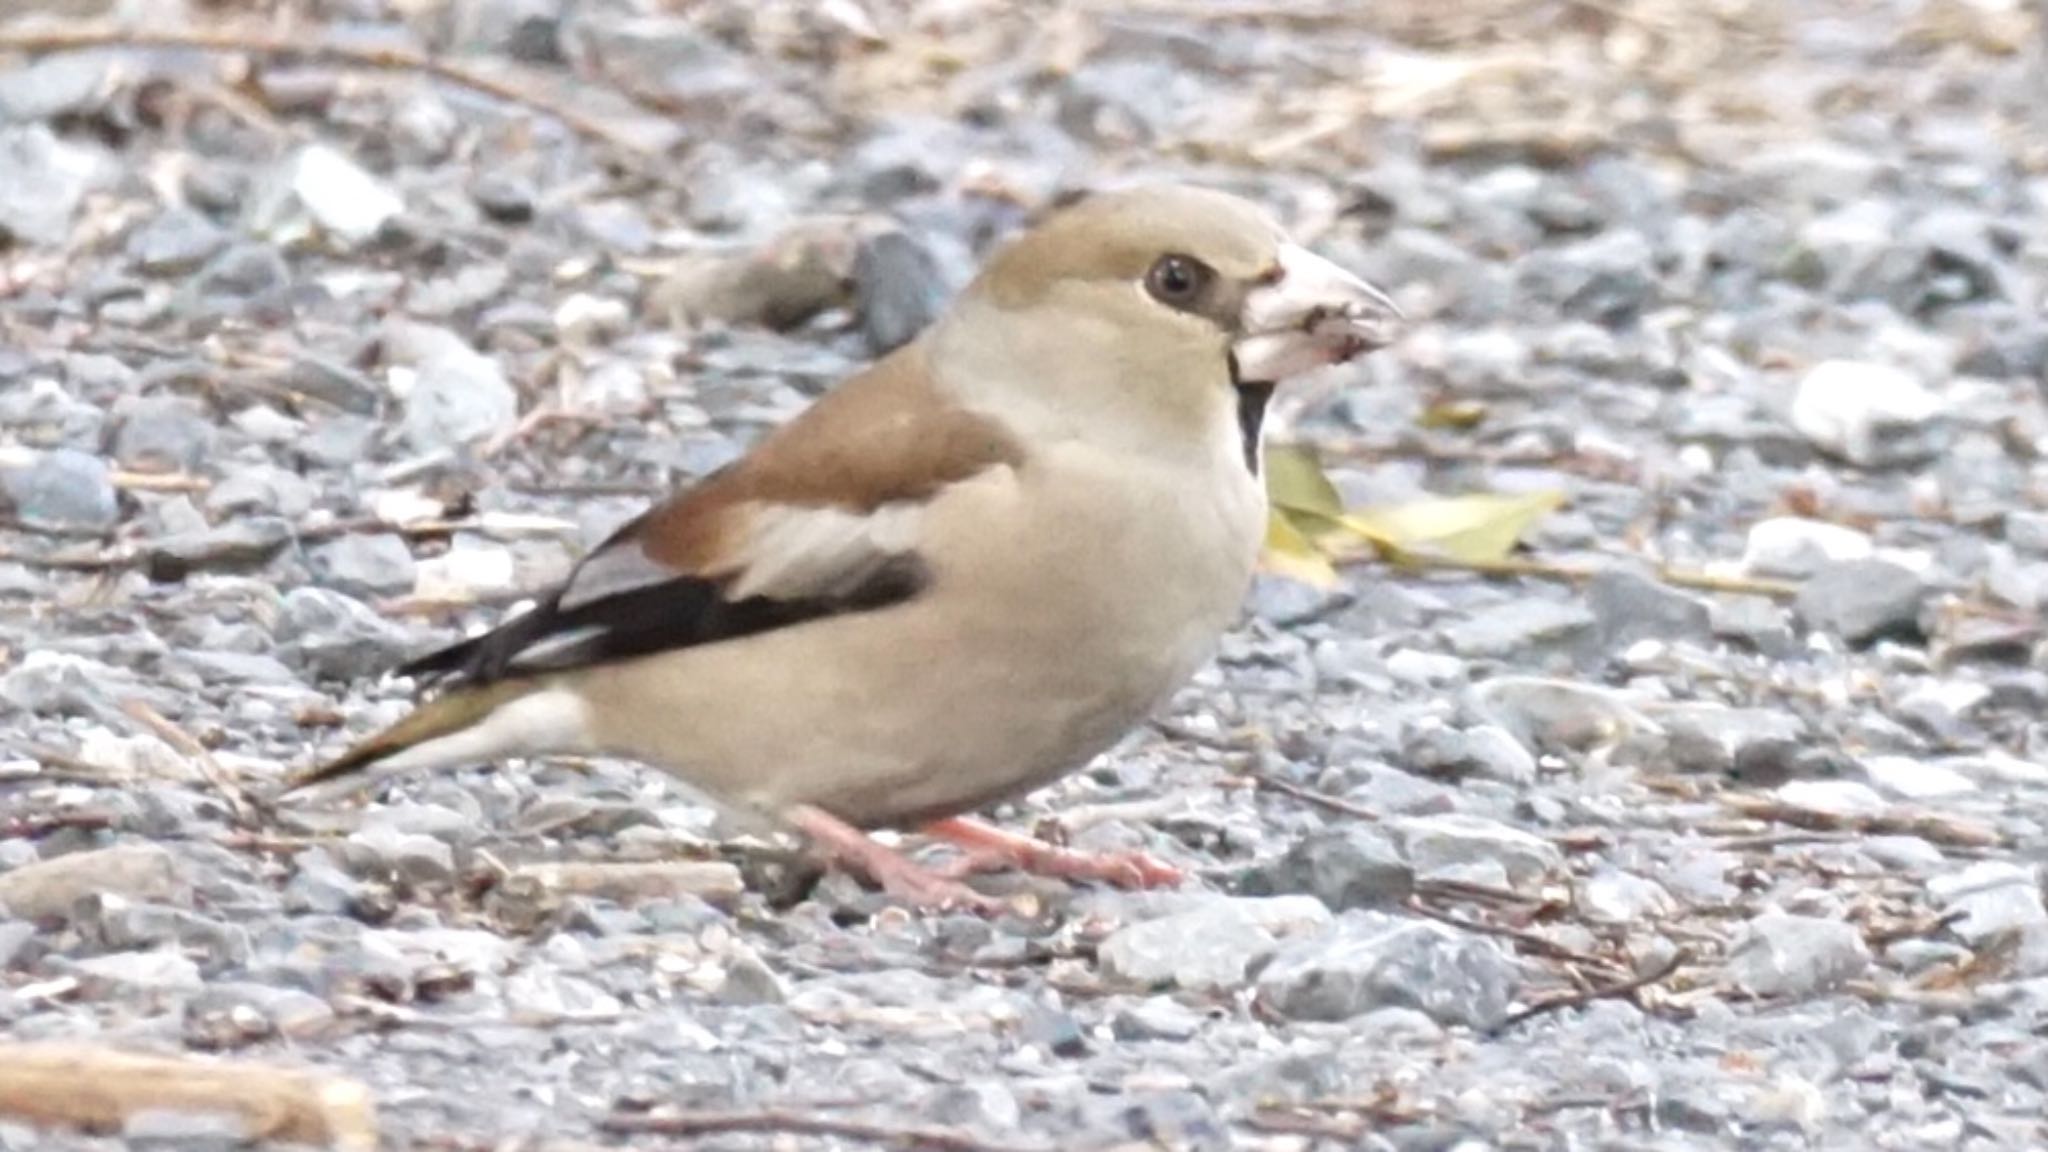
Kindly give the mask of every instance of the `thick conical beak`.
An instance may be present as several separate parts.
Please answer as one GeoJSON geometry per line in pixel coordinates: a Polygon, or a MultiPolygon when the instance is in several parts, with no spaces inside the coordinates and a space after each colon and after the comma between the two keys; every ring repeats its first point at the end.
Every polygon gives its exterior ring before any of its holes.
{"type": "Polygon", "coordinates": [[[1393,342],[1405,318],[1387,294],[1325,259],[1293,244],[1282,244],[1276,275],[1247,294],[1242,314],[1242,332],[1232,351],[1240,384],[1270,384],[1321,367],[1343,362],[1393,342]]]}

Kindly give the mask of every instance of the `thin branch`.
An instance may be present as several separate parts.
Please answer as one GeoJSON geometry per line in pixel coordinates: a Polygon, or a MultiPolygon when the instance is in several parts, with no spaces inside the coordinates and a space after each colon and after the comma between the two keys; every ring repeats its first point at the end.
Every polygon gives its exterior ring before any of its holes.
{"type": "Polygon", "coordinates": [[[730,1133],[766,1133],[859,1140],[913,1152],[1044,1152],[1038,1148],[991,1144],[954,1129],[887,1125],[851,1119],[777,1109],[754,1111],[702,1111],[656,1114],[614,1113],[599,1122],[605,1132],[686,1137],[730,1133]]]}
{"type": "MultiPolygon", "coordinates": [[[[1493,576],[1532,577],[1576,584],[1588,582],[1605,569],[1601,566],[1564,563],[1517,556],[1483,560],[1411,553],[1385,562],[1397,569],[1458,571],[1493,576]]],[[[1712,573],[1657,565],[1650,571],[1654,578],[1668,585],[1700,591],[1761,596],[1783,600],[1796,598],[1800,586],[1788,581],[1712,573]]],[[[1367,553],[1358,559],[1378,559],[1377,553],[1367,553]]]]}
{"type": "Polygon", "coordinates": [[[1293,784],[1266,774],[1246,772],[1241,774],[1241,778],[1251,783],[1255,788],[1279,793],[1334,812],[1372,822],[1378,822],[1381,818],[1379,814],[1366,807],[1325,792],[1293,784]]]}
{"type": "Polygon", "coordinates": [[[1419,914],[1465,931],[1507,939],[1522,945],[1534,952],[1567,962],[1597,969],[1614,970],[1617,966],[1610,960],[1574,949],[1531,931],[1486,923],[1433,908],[1418,899],[1412,898],[1405,903],[1409,909],[1419,914]]]}
{"type": "Polygon", "coordinates": [[[132,697],[120,702],[120,709],[193,763],[203,777],[228,807],[236,822],[245,825],[254,824],[255,805],[203,744],[140,698],[132,697]]]}
{"type": "Polygon", "coordinates": [[[548,117],[578,133],[617,150],[631,162],[648,159],[648,149],[606,124],[556,100],[465,65],[402,47],[308,41],[258,32],[185,29],[145,29],[90,25],[0,31],[0,52],[44,53],[109,48],[168,49],[292,58],[335,66],[377,71],[421,73],[548,117]]]}
{"type": "Polygon", "coordinates": [[[1595,986],[1582,991],[1564,994],[1531,1004],[1509,1015],[1493,1030],[1497,1034],[1536,1017],[1573,1007],[1582,1007],[1597,1000],[1627,997],[1645,988],[1666,981],[1691,959],[1685,948],[1677,948],[1665,963],[1653,970],[1619,982],[1595,986]]]}
{"type": "Polygon", "coordinates": [[[35,839],[61,829],[74,829],[94,831],[110,828],[116,823],[116,816],[109,811],[90,809],[73,810],[12,816],[0,820],[0,839],[35,839]]]}
{"type": "Polygon", "coordinates": [[[2008,838],[1996,828],[1980,822],[1929,812],[1897,809],[1871,814],[1838,814],[1797,807],[1768,796],[1730,794],[1719,797],[1721,803],[1746,817],[1791,825],[1802,829],[1875,835],[1912,835],[1943,846],[1980,849],[2004,846],[2008,838]]]}

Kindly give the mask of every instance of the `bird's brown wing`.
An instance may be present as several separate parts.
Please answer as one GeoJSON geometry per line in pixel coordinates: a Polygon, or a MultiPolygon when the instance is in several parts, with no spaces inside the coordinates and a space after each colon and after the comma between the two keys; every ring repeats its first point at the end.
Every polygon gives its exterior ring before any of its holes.
{"type": "Polygon", "coordinates": [[[489,632],[418,658],[398,671],[425,681],[478,686],[510,677],[544,674],[732,639],[843,613],[877,610],[916,596],[930,579],[917,547],[921,513],[947,487],[992,468],[1015,467],[1021,460],[1020,448],[997,423],[948,403],[926,374],[921,345],[912,344],[848,381],[741,459],[630,521],[581,561],[567,580],[529,611],[489,632]]]}

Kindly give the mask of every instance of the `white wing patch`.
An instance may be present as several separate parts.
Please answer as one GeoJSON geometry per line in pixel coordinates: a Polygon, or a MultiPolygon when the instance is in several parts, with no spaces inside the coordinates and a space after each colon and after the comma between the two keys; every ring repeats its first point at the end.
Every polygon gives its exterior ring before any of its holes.
{"type": "Polygon", "coordinates": [[[915,549],[924,505],[897,501],[861,515],[838,509],[759,505],[750,509],[751,528],[725,571],[735,577],[728,593],[734,600],[759,596],[788,600],[851,594],[886,563],[915,549]]]}

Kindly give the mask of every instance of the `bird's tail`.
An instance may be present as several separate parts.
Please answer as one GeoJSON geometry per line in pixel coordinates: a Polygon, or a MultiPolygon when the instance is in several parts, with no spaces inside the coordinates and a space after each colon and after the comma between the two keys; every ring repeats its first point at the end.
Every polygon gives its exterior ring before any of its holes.
{"type": "Polygon", "coordinates": [[[287,783],[286,795],[316,785],[364,775],[377,777],[440,770],[511,755],[539,755],[576,750],[584,744],[582,702],[570,692],[540,680],[516,679],[450,689],[424,703],[400,721],[350,747],[339,756],[296,775],[287,783]]]}

